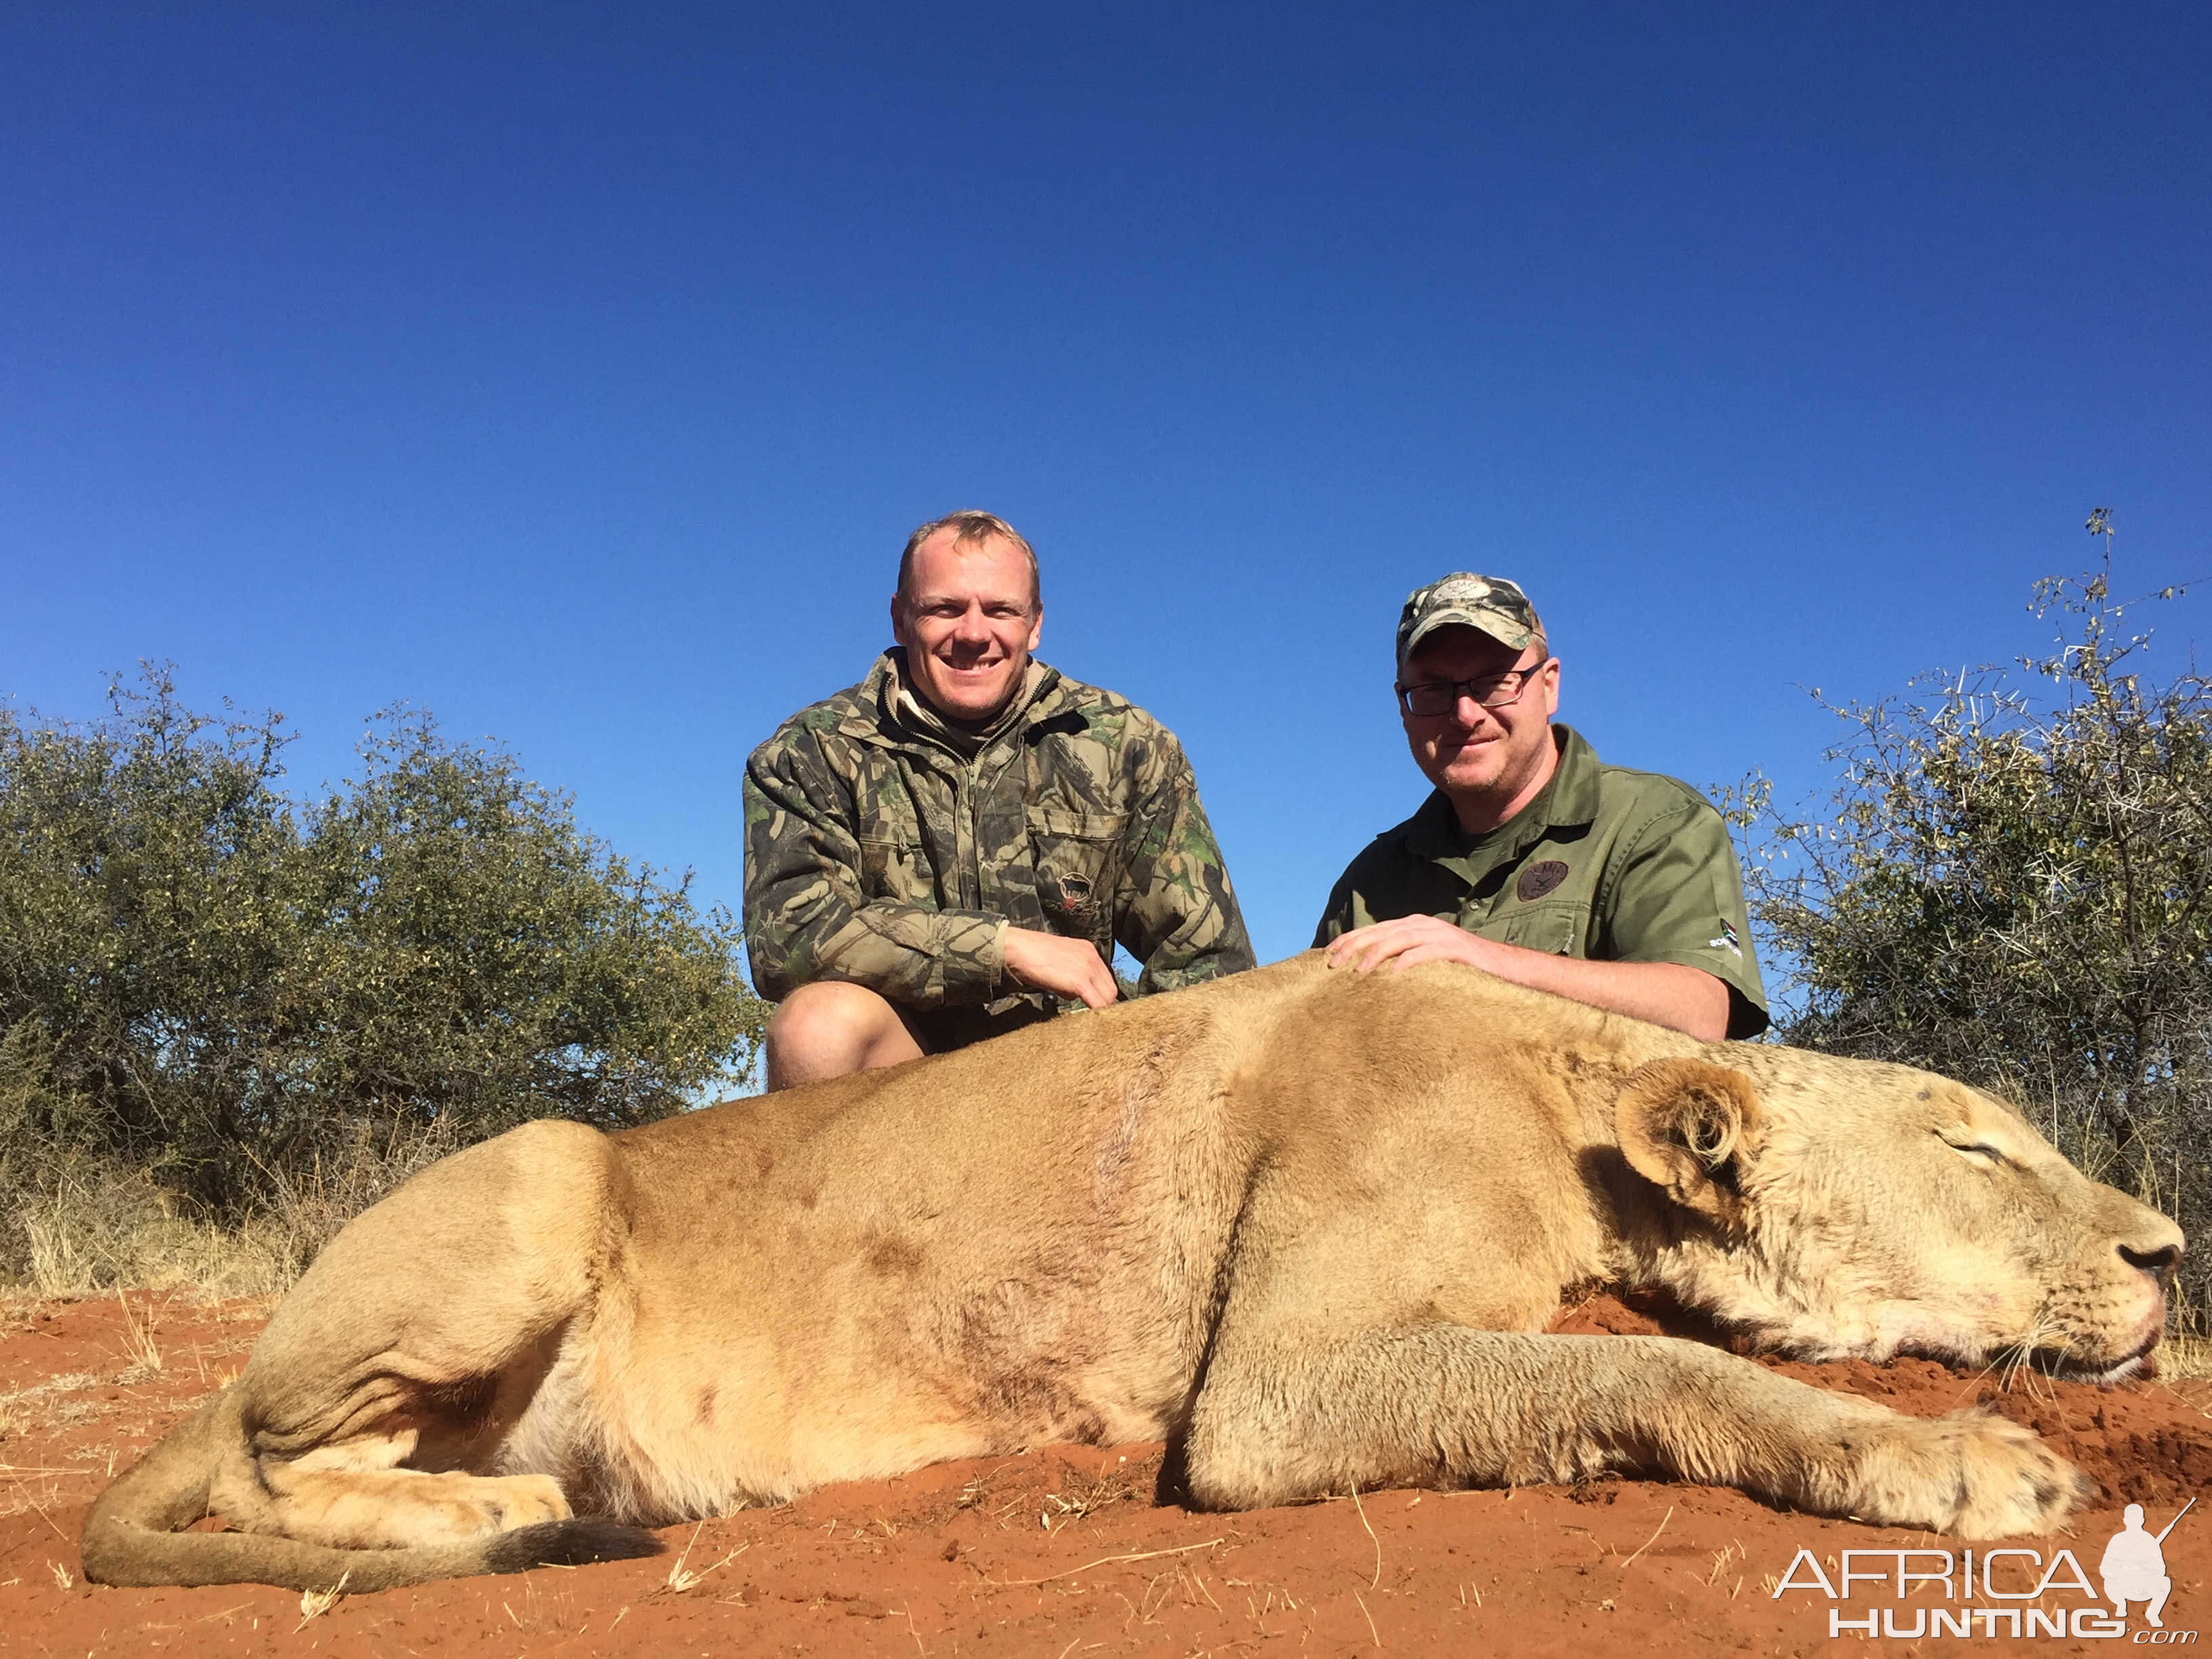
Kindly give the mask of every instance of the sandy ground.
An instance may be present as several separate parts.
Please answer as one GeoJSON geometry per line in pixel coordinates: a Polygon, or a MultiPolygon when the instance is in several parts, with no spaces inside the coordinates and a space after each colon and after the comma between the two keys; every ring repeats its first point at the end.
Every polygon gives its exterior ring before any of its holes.
{"type": "MultiPolygon", "coordinates": [[[[1830,1611],[1856,1621],[1887,1612],[1901,1633],[1943,1601],[1943,1585],[1856,1583],[1846,1601],[1778,1586],[1803,1548],[1832,1580],[1845,1551],[1949,1550],[1955,1568],[1964,1544],[1781,1512],[1731,1491],[1638,1481],[1449,1495],[1397,1491],[1228,1517],[1155,1504],[1158,1447],[1045,1448],[1010,1458],[938,1467],[900,1480],[828,1488],[795,1504],[668,1531],[661,1558],[341,1598],[324,1607],[277,1589],[112,1590],[83,1584],[75,1540],[87,1506],[106,1477],[240,1366],[266,1307],[131,1297],[126,1311],[114,1301],[19,1306],[0,1328],[0,1651],[52,1656],[199,1654],[704,1656],[730,1654],[1030,1655],[1703,1652],[1808,1655],[1831,1649],[1830,1611]]],[[[2023,1591],[2067,1547],[2091,1580],[2124,1503],[2143,1503],[2154,1531],[2212,1481],[2212,1389],[2198,1381],[2095,1389],[2025,1378],[2012,1388],[1923,1362],[1780,1369],[1924,1415],[1978,1400],[2044,1433],[2099,1483],[2099,1498],[2061,1539],[2019,1540],[2039,1555],[2002,1561],[1998,1587],[2023,1591]]],[[[2167,1539],[2168,1632],[2212,1630],[2212,1513],[2200,1506],[2167,1539]]],[[[1971,1636],[1881,1642],[1883,1651],[2098,1651],[2096,1636],[2011,1639],[2002,1613],[1971,1636]]],[[[1562,1328],[1638,1333],[1660,1328],[1648,1314],[1602,1297],[1569,1315],[1562,1328]]],[[[1975,1599],[1984,1608],[2075,1609],[2087,1598],[2055,1585],[2039,1602],[1975,1599]]],[[[2119,1644],[2144,1645],[2140,1607],[2119,1644]]],[[[1881,1572],[1887,1559],[1860,1553],[1849,1565],[1881,1572]]]]}

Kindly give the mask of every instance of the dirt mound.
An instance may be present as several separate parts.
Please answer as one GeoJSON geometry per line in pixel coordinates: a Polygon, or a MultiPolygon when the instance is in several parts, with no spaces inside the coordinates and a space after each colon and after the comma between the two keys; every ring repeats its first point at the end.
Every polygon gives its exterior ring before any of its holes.
{"type": "MultiPolygon", "coordinates": [[[[661,1558],[340,1599],[318,1613],[297,1595],[254,1587],[143,1591],[86,1588],[75,1544],[86,1506],[106,1478],[242,1363],[264,1308],[166,1306],[136,1298],[26,1310],[0,1331],[0,1652],[64,1654],[320,1652],[362,1659],[406,1653],[1042,1655],[1509,1650],[1516,1654],[1735,1650],[1808,1656],[1828,1646],[1832,1609],[1853,1620],[1886,1611],[1900,1633],[1942,1600],[1941,1584],[1905,1597],[1863,1583],[1842,1602],[1804,1589],[1774,1594],[1802,1548],[1832,1580],[1845,1552],[1954,1548],[1943,1540],[1782,1513],[1732,1491],[1641,1481],[1451,1494],[1383,1492],[1288,1509],[1213,1516],[1157,1503],[1160,1447],[1055,1448],[824,1490],[793,1504],[667,1531],[661,1558]]],[[[2096,1504],[2061,1539],[2021,1540],[2038,1555],[2003,1564],[2024,1589],[2066,1547],[2091,1579],[2124,1502],[2145,1504],[2154,1532],[2206,1483],[2212,1452],[2203,1384],[2135,1383],[2111,1389],[1969,1375],[1913,1360],[1888,1366],[1779,1364],[1786,1373],[1925,1416],[1982,1402],[2044,1433],[2100,1484],[2096,1504]]],[[[2171,1630],[2212,1626],[2212,1520],[2200,1507],[2166,1540],[2171,1630]]],[[[1593,1297],[1561,1320],[1562,1330],[1693,1334],[1667,1310],[1593,1297]]],[[[1988,1633],[1920,1640],[1917,1651],[1966,1651],[2012,1633],[2007,1609],[2086,1607],[2062,1571],[2042,1601],[2001,1602],[1988,1633]]]]}

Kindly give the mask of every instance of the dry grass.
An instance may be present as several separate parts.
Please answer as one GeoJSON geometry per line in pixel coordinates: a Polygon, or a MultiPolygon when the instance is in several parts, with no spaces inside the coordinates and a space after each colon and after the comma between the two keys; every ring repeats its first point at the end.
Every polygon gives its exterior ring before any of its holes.
{"type": "Polygon", "coordinates": [[[2212,1338],[2194,1331],[2172,1331],[2157,1351],[2158,1373],[2163,1380],[2178,1381],[2212,1376],[2212,1338]]]}
{"type": "Polygon", "coordinates": [[[665,1581],[665,1587],[673,1593],[683,1594],[693,1589],[708,1575],[728,1563],[750,1547],[750,1542],[735,1547],[718,1561],[697,1570],[689,1570],[687,1565],[691,1549],[704,1525],[703,1521],[698,1524],[670,1570],[665,1581]]]}
{"type": "Polygon", "coordinates": [[[134,1310],[127,1297],[118,1289],[115,1297],[123,1319],[125,1356],[129,1362],[121,1380],[131,1381],[160,1374],[164,1368],[164,1355],[155,1338],[160,1315],[149,1302],[141,1312],[134,1310]]]}
{"type": "MultiPolygon", "coordinates": [[[[212,1299],[276,1295],[287,1289],[343,1224],[419,1170],[459,1147],[458,1139],[441,1125],[361,1125],[301,1174],[272,1174],[258,1209],[229,1225],[183,1212],[175,1199],[143,1171],[108,1166],[67,1165],[27,1173],[11,1169],[0,1194],[0,1285],[57,1299],[103,1296],[124,1288],[190,1292],[212,1299]]],[[[149,1330],[131,1336],[135,1356],[156,1370],[161,1363],[149,1330]]]]}
{"type": "Polygon", "coordinates": [[[18,1233],[15,1267],[19,1283],[46,1298],[83,1297],[126,1286],[158,1290],[189,1289],[215,1297],[266,1294],[283,1288],[297,1273],[287,1257],[289,1241],[281,1230],[262,1223],[233,1230],[176,1213],[174,1204],[147,1176],[131,1170],[60,1174],[39,1190],[15,1197],[14,1222],[18,1233]]]}
{"type": "Polygon", "coordinates": [[[326,1591],[303,1591],[300,1602],[301,1617],[293,1633],[296,1635],[309,1622],[328,1613],[341,1599],[349,1576],[349,1572],[342,1574],[337,1583],[326,1591]]]}

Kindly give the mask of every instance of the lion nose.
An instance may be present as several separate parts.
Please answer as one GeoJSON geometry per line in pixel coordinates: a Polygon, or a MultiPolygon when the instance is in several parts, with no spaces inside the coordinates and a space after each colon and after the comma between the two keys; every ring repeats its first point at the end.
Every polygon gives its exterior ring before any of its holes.
{"type": "Polygon", "coordinates": [[[2130,1265],[2154,1275],[2162,1288],[2170,1286],[2182,1255],[2181,1246],[2166,1243],[2149,1249],[2139,1249],[2121,1243],[2118,1248],[2118,1253],[2130,1265]]]}

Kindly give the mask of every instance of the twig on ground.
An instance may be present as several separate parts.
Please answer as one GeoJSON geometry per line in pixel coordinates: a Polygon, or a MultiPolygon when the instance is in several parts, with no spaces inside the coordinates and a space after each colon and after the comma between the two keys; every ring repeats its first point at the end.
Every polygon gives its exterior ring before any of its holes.
{"type": "Polygon", "coordinates": [[[67,1543],[71,1541],[66,1533],[54,1522],[45,1507],[31,1492],[29,1486],[19,1478],[11,1476],[18,1486],[23,1488],[26,1501],[38,1513],[44,1522],[67,1543]]]}
{"type": "Polygon", "coordinates": [[[986,1578],[984,1582],[998,1587],[1024,1587],[1071,1576],[1105,1565],[1186,1553],[1220,1546],[1224,1540],[1221,1537],[1201,1543],[1172,1548],[1108,1556],[1080,1565],[1032,1579],[1002,1581],[986,1578]]]}
{"type": "Polygon", "coordinates": [[[1620,1564],[1624,1571],[1630,1565],[1656,1541],[1671,1518],[1674,1508],[1670,1504],[1655,1533],[1635,1552],[1620,1564]]]}
{"type": "Polygon", "coordinates": [[[1375,1550],[1375,1565],[1370,1588],[1377,1587],[1382,1563],[1382,1553],[1378,1538],[1364,1514],[1355,1482],[1351,1483],[1351,1496],[1363,1528],[1366,1530],[1375,1550]]]}

